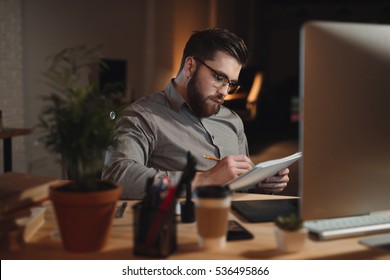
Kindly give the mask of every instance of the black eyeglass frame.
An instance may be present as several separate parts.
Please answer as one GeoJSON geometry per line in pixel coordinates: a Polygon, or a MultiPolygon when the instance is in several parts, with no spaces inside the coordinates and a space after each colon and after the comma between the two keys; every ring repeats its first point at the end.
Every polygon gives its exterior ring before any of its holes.
{"type": "Polygon", "coordinates": [[[223,87],[227,85],[228,85],[228,94],[233,94],[237,92],[240,88],[241,87],[239,83],[235,81],[230,80],[226,75],[214,69],[207,64],[202,60],[198,58],[194,57],[194,60],[198,61],[212,72],[213,72],[215,80],[218,81],[223,80],[222,85],[218,86],[215,87],[219,88],[223,87]]]}

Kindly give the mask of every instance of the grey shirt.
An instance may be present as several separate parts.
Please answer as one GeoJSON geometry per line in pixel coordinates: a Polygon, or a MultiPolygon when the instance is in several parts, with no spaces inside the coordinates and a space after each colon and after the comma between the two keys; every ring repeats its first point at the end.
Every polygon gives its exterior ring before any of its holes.
{"type": "Polygon", "coordinates": [[[194,115],[171,81],[167,86],[164,91],[144,97],[131,104],[125,109],[124,113],[118,121],[116,127],[119,137],[117,143],[109,148],[106,153],[105,164],[102,177],[120,184],[123,188],[122,198],[133,199],[138,199],[143,196],[146,184],[148,178],[168,173],[173,184],[177,183],[186,164],[188,150],[195,157],[198,171],[208,170],[214,166],[217,162],[203,158],[203,154],[221,158],[234,154],[248,154],[248,146],[242,121],[237,114],[222,105],[217,114],[206,118],[200,118],[194,115]]]}

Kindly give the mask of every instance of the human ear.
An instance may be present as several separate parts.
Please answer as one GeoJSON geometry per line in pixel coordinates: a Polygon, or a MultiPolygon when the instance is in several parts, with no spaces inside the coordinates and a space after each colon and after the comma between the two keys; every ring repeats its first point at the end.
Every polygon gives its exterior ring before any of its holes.
{"type": "Polygon", "coordinates": [[[185,74],[188,79],[191,78],[196,69],[196,63],[193,57],[187,57],[185,61],[184,69],[185,73],[185,74]]]}

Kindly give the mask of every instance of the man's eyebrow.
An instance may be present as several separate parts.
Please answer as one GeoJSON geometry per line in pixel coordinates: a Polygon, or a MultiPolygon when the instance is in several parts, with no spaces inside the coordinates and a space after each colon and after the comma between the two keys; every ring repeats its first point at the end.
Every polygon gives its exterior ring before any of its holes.
{"type": "Polygon", "coordinates": [[[231,82],[236,83],[238,83],[238,80],[232,79],[229,78],[227,74],[219,70],[215,69],[214,69],[217,74],[222,76],[227,79],[231,82]]]}

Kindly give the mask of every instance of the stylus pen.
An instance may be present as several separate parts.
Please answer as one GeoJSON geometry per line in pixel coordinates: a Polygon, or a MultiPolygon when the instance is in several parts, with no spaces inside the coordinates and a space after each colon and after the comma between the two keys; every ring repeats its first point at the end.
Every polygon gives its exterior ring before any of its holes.
{"type": "Polygon", "coordinates": [[[220,160],[222,159],[218,158],[208,155],[204,155],[203,157],[207,159],[213,160],[216,161],[222,161],[220,160]]]}

